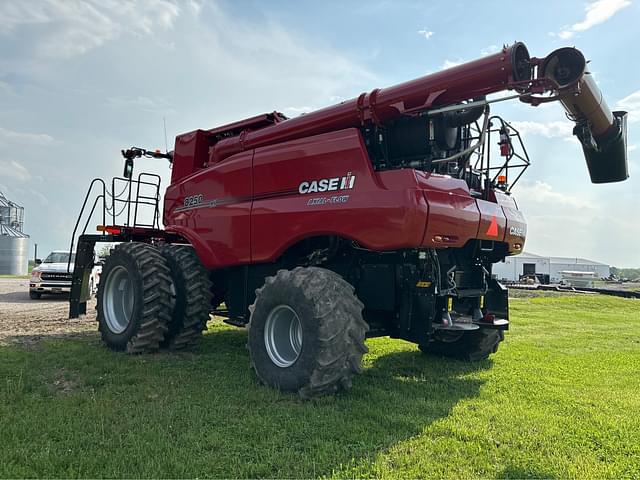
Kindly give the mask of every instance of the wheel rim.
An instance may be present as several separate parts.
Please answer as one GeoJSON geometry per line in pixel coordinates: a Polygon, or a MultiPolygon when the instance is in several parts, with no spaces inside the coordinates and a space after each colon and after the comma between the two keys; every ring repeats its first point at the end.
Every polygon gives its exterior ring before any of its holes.
{"type": "Polygon", "coordinates": [[[272,309],[267,318],[265,327],[264,338],[266,350],[273,363],[280,367],[285,368],[294,364],[300,355],[303,343],[301,322],[296,312],[290,307],[286,305],[279,305],[272,309]]]}
{"type": "Polygon", "coordinates": [[[112,332],[118,334],[126,330],[130,323],[133,311],[134,303],[134,295],[132,282],[128,270],[121,266],[116,266],[109,274],[105,284],[105,289],[103,301],[104,305],[104,314],[107,325],[112,332]]]}

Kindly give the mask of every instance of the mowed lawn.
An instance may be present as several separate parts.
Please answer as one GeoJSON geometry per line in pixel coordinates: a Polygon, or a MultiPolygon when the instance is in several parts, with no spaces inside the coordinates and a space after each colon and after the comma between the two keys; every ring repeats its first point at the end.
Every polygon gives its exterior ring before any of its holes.
{"type": "Polygon", "coordinates": [[[26,347],[0,347],[0,477],[379,477],[640,478],[640,301],[587,295],[512,299],[512,327],[498,353],[489,361],[473,364],[424,356],[411,344],[385,338],[369,340],[364,372],[347,395],[306,402],[259,385],[249,367],[245,331],[214,324],[199,347],[190,353],[129,356],[113,353],[103,347],[96,335],[47,341],[26,347]]]}

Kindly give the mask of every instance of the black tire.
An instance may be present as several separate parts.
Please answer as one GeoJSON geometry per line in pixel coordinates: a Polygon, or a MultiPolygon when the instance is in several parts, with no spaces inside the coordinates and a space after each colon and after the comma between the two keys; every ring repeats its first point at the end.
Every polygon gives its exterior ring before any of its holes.
{"type": "Polygon", "coordinates": [[[210,318],[211,302],[211,282],[208,277],[208,273],[201,263],[193,248],[187,245],[165,245],[159,249],[170,268],[173,285],[175,290],[172,316],[163,342],[161,346],[173,349],[181,349],[194,344],[199,340],[210,318]]]}
{"type": "Polygon", "coordinates": [[[42,294],[38,292],[32,291],[30,291],[29,294],[30,298],[35,300],[40,299],[41,299],[42,294]]]}
{"type": "Polygon", "coordinates": [[[163,340],[171,314],[171,281],[169,267],[165,259],[156,248],[146,243],[122,243],[114,248],[104,264],[97,295],[97,318],[102,339],[110,349],[132,353],[140,353],[156,351],[163,340]],[[125,297],[130,306],[130,313],[127,318],[117,314],[117,306],[125,304],[125,297]],[[108,297],[113,297],[116,286],[121,290],[117,293],[123,296],[120,303],[108,297]],[[114,319],[121,319],[123,326],[122,331],[115,327],[114,319]],[[127,278],[121,281],[119,286],[114,284],[120,277],[127,278]]]}
{"type": "MultiPolygon", "coordinates": [[[[353,375],[361,372],[361,358],[368,350],[365,344],[365,335],[369,328],[362,316],[363,305],[354,294],[354,288],[340,276],[332,271],[316,267],[298,267],[292,270],[280,270],[275,276],[267,277],[264,286],[256,291],[256,301],[250,308],[251,314],[249,326],[248,345],[252,366],[260,380],[264,383],[285,392],[297,392],[303,399],[334,394],[339,390],[351,388],[353,375]],[[270,313],[283,310],[293,310],[300,326],[299,352],[293,363],[287,366],[279,366],[271,356],[265,334],[270,313]]],[[[295,336],[290,330],[288,337],[295,336]]],[[[287,334],[279,336],[286,339],[287,334]]]]}
{"type": "Polygon", "coordinates": [[[504,341],[504,334],[502,330],[480,328],[479,330],[465,332],[457,339],[447,341],[446,333],[428,344],[419,346],[420,350],[424,353],[460,359],[467,361],[479,361],[487,359],[492,353],[496,353],[500,342],[504,341]]]}

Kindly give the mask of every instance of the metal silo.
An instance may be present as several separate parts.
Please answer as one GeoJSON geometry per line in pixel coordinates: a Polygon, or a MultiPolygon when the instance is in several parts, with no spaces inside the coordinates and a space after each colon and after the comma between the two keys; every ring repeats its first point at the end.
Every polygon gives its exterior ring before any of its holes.
{"type": "Polygon", "coordinates": [[[0,274],[19,275],[23,275],[27,274],[28,260],[28,242],[29,236],[22,232],[24,221],[24,208],[9,200],[0,191],[0,274]]]}

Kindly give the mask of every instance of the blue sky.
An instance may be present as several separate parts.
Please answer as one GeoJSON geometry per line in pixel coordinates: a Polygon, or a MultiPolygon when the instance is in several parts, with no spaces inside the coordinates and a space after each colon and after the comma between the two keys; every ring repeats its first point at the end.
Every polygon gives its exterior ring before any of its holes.
{"type": "MultiPolygon", "coordinates": [[[[154,0],[139,1],[3,0],[0,4],[0,191],[26,208],[26,230],[42,250],[65,247],[87,187],[92,177],[121,175],[122,165],[119,149],[130,146],[164,147],[163,116],[166,120],[170,143],[176,134],[198,128],[206,128],[275,109],[290,116],[356,96],[361,92],[397,83],[490,53],[505,43],[524,40],[532,55],[543,57],[559,46],[575,45],[593,62],[589,65],[610,107],[629,109],[630,179],[621,184],[591,185],[578,143],[571,138],[571,126],[558,104],[534,108],[515,102],[498,104],[493,111],[516,123],[523,134],[533,165],[513,191],[530,225],[526,249],[537,254],[586,257],[619,266],[640,266],[640,162],[636,148],[640,141],[640,65],[637,61],[640,38],[640,3],[625,0],[522,2],[385,1],[263,2],[255,1],[217,2],[154,0]]],[[[161,173],[166,187],[169,171],[165,161],[145,160],[137,168],[161,173]]]]}

